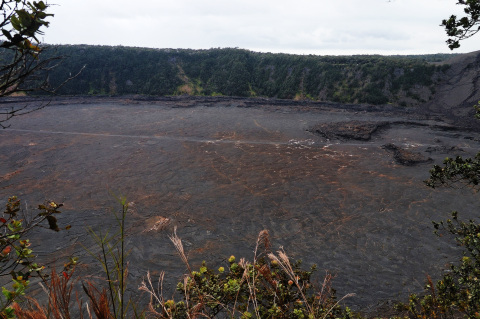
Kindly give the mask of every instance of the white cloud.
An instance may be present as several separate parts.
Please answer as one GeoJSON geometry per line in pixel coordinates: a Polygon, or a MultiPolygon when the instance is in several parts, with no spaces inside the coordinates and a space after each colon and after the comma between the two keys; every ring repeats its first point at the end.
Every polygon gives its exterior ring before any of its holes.
{"type": "MultiPolygon", "coordinates": [[[[237,47],[260,51],[325,54],[357,54],[370,53],[389,54],[450,52],[444,43],[446,37],[440,25],[442,19],[461,9],[450,0],[347,0],[340,1],[310,0],[287,1],[283,0],[202,0],[139,0],[135,3],[123,0],[57,0],[58,6],[53,7],[55,16],[51,21],[51,27],[45,31],[44,41],[49,43],[125,45],[164,48],[190,48],[237,47]]],[[[479,49],[471,39],[462,44],[461,53],[479,49]]]]}

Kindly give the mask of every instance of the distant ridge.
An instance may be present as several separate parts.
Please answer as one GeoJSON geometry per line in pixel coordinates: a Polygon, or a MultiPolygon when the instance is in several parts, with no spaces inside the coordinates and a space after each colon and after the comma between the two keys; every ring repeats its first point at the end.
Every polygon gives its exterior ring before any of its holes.
{"type": "Polygon", "coordinates": [[[433,99],[436,95],[436,86],[444,82],[448,75],[449,64],[444,61],[452,56],[446,54],[407,56],[358,55],[354,56],[323,56],[261,53],[232,48],[201,50],[177,49],[154,49],[104,46],[70,45],[63,45],[50,48],[49,54],[59,54],[69,57],[52,72],[49,78],[53,86],[59,83],[69,74],[87,65],[81,76],[66,85],[60,93],[72,95],[81,94],[100,94],[115,95],[138,94],[164,96],[169,95],[189,95],[257,97],[338,102],[343,103],[361,103],[377,105],[389,104],[408,107],[421,105],[433,99]]]}

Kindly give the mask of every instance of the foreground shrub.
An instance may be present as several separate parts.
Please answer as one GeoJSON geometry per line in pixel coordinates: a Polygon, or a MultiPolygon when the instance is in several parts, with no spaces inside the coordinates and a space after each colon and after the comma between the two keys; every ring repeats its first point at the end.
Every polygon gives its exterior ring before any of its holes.
{"type": "Polygon", "coordinates": [[[426,286],[427,294],[422,297],[411,295],[408,304],[401,304],[398,308],[402,310],[408,310],[411,315],[415,318],[480,318],[480,224],[473,220],[465,222],[459,220],[457,212],[452,212],[452,219],[448,219],[444,222],[434,223],[435,231],[442,230],[455,235],[457,243],[464,248],[462,257],[458,264],[451,265],[449,270],[440,280],[435,283],[428,277],[426,286]]]}
{"type": "Polygon", "coordinates": [[[0,318],[9,318],[14,316],[14,310],[11,306],[23,296],[30,283],[30,277],[37,275],[42,277],[42,271],[44,267],[40,265],[35,261],[36,257],[33,253],[30,240],[27,238],[30,232],[39,227],[49,228],[55,231],[60,231],[55,215],[60,213],[59,209],[63,206],[52,201],[47,201],[43,204],[38,206],[38,213],[34,214],[24,214],[21,210],[21,201],[15,196],[9,198],[1,215],[0,220],[0,277],[11,275],[11,285],[6,285],[2,286],[2,293],[0,296],[0,318]]]}
{"type": "MultiPolygon", "coordinates": [[[[216,269],[209,268],[205,262],[198,270],[192,270],[185,255],[181,241],[176,235],[171,238],[189,271],[182,281],[178,283],[177,288],[180,295],[178,300],[166,300],[163,296],[161,285],[163,278],[163,273],[156,288],[153,284],[149,274],[140,289],[149,293],[151,297],[149,306],[150,314],[156,318],[211,318],[215,317],[246,318],[352,318],[350,311],[346,308],[341,307],[335,296],[335,290],[331,287],[332,275],[327,274],[319,287],[314,284],[312,277],[316,267],[312,266],[309,272],[300,268],[301,262],[292,263],[283,250],[278,251],[276,255],[271,252],[268,232],[264,230],[259,235],[252,262],[242,259],[238,260],[232,255],[228,260],[228,265],[216,269]],[[262,251],[258,252],[261,245],[262,251]]],[[[353,295],[349,294],[343,298],[353,295]]]]}

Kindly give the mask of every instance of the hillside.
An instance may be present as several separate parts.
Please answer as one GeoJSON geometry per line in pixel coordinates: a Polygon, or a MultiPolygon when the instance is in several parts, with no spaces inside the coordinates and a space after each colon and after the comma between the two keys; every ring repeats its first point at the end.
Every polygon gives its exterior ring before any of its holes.
{"type": "Polygon", "coordinates": [[[161,49],[76,45],[64,45],[49,48],[47,55],[65,55],[65,61],[50,74],[51,85],[59,84],[72,73],[80,69],[83,65],[87,66],[81,75],[62,89],[60,94],[100,94],[117,95],[134,94],[157,95],[218,95],[248,97],[267,97],[285,99],[308,99],[318,101],[330,101],[342,103],[391,104],[401,106],[415,106],[433,100],[436,94],[437,86],[448,82],[450,65],[442,62],[453,55],[391,56],[368,55],[354,56],[324,56],[260,53],[234,48],[201,50],[161,49]]]}
{"type": "Polygon", "coordinates": [[[459,55],[441,64],[446,65],[448,62],[449,68],[445,72],[444,76],[435,87],[436,92],[431,101],[422,106],[431,114],[439,114],[448,119],[458,119],[468,126],[478,126],[478,122],[474,118],[474,109],[471,107],[476,104],[480,99],[480,50],[466,54],[459,55]]]}

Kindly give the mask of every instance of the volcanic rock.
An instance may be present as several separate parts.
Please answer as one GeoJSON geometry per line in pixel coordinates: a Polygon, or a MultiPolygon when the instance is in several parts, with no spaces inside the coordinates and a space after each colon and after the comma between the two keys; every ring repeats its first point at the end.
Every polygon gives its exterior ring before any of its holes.
{"type": "Polygon", "coordinates": [[[433,160],[424,156],[418,152],[413,152],[399,147],[391,143],[387,143],[381,147],[387,150],[393,152],[393,156],[396,162],[401,165],[410,166],[418,164],[423,163],[431,162],[433,160]]]}
{"type": "Polygon", "coordinates": [[[313,133],[323,136],[328,139],[358,140],[362,141],[366,141],[370,140],[372,136],[378,129],[383,128],[390,124],[387,122],[373,122],[351,121],[346,122],[342,122],[324,123],[318,124],[311,128],[307,130],[313,133]]]}

